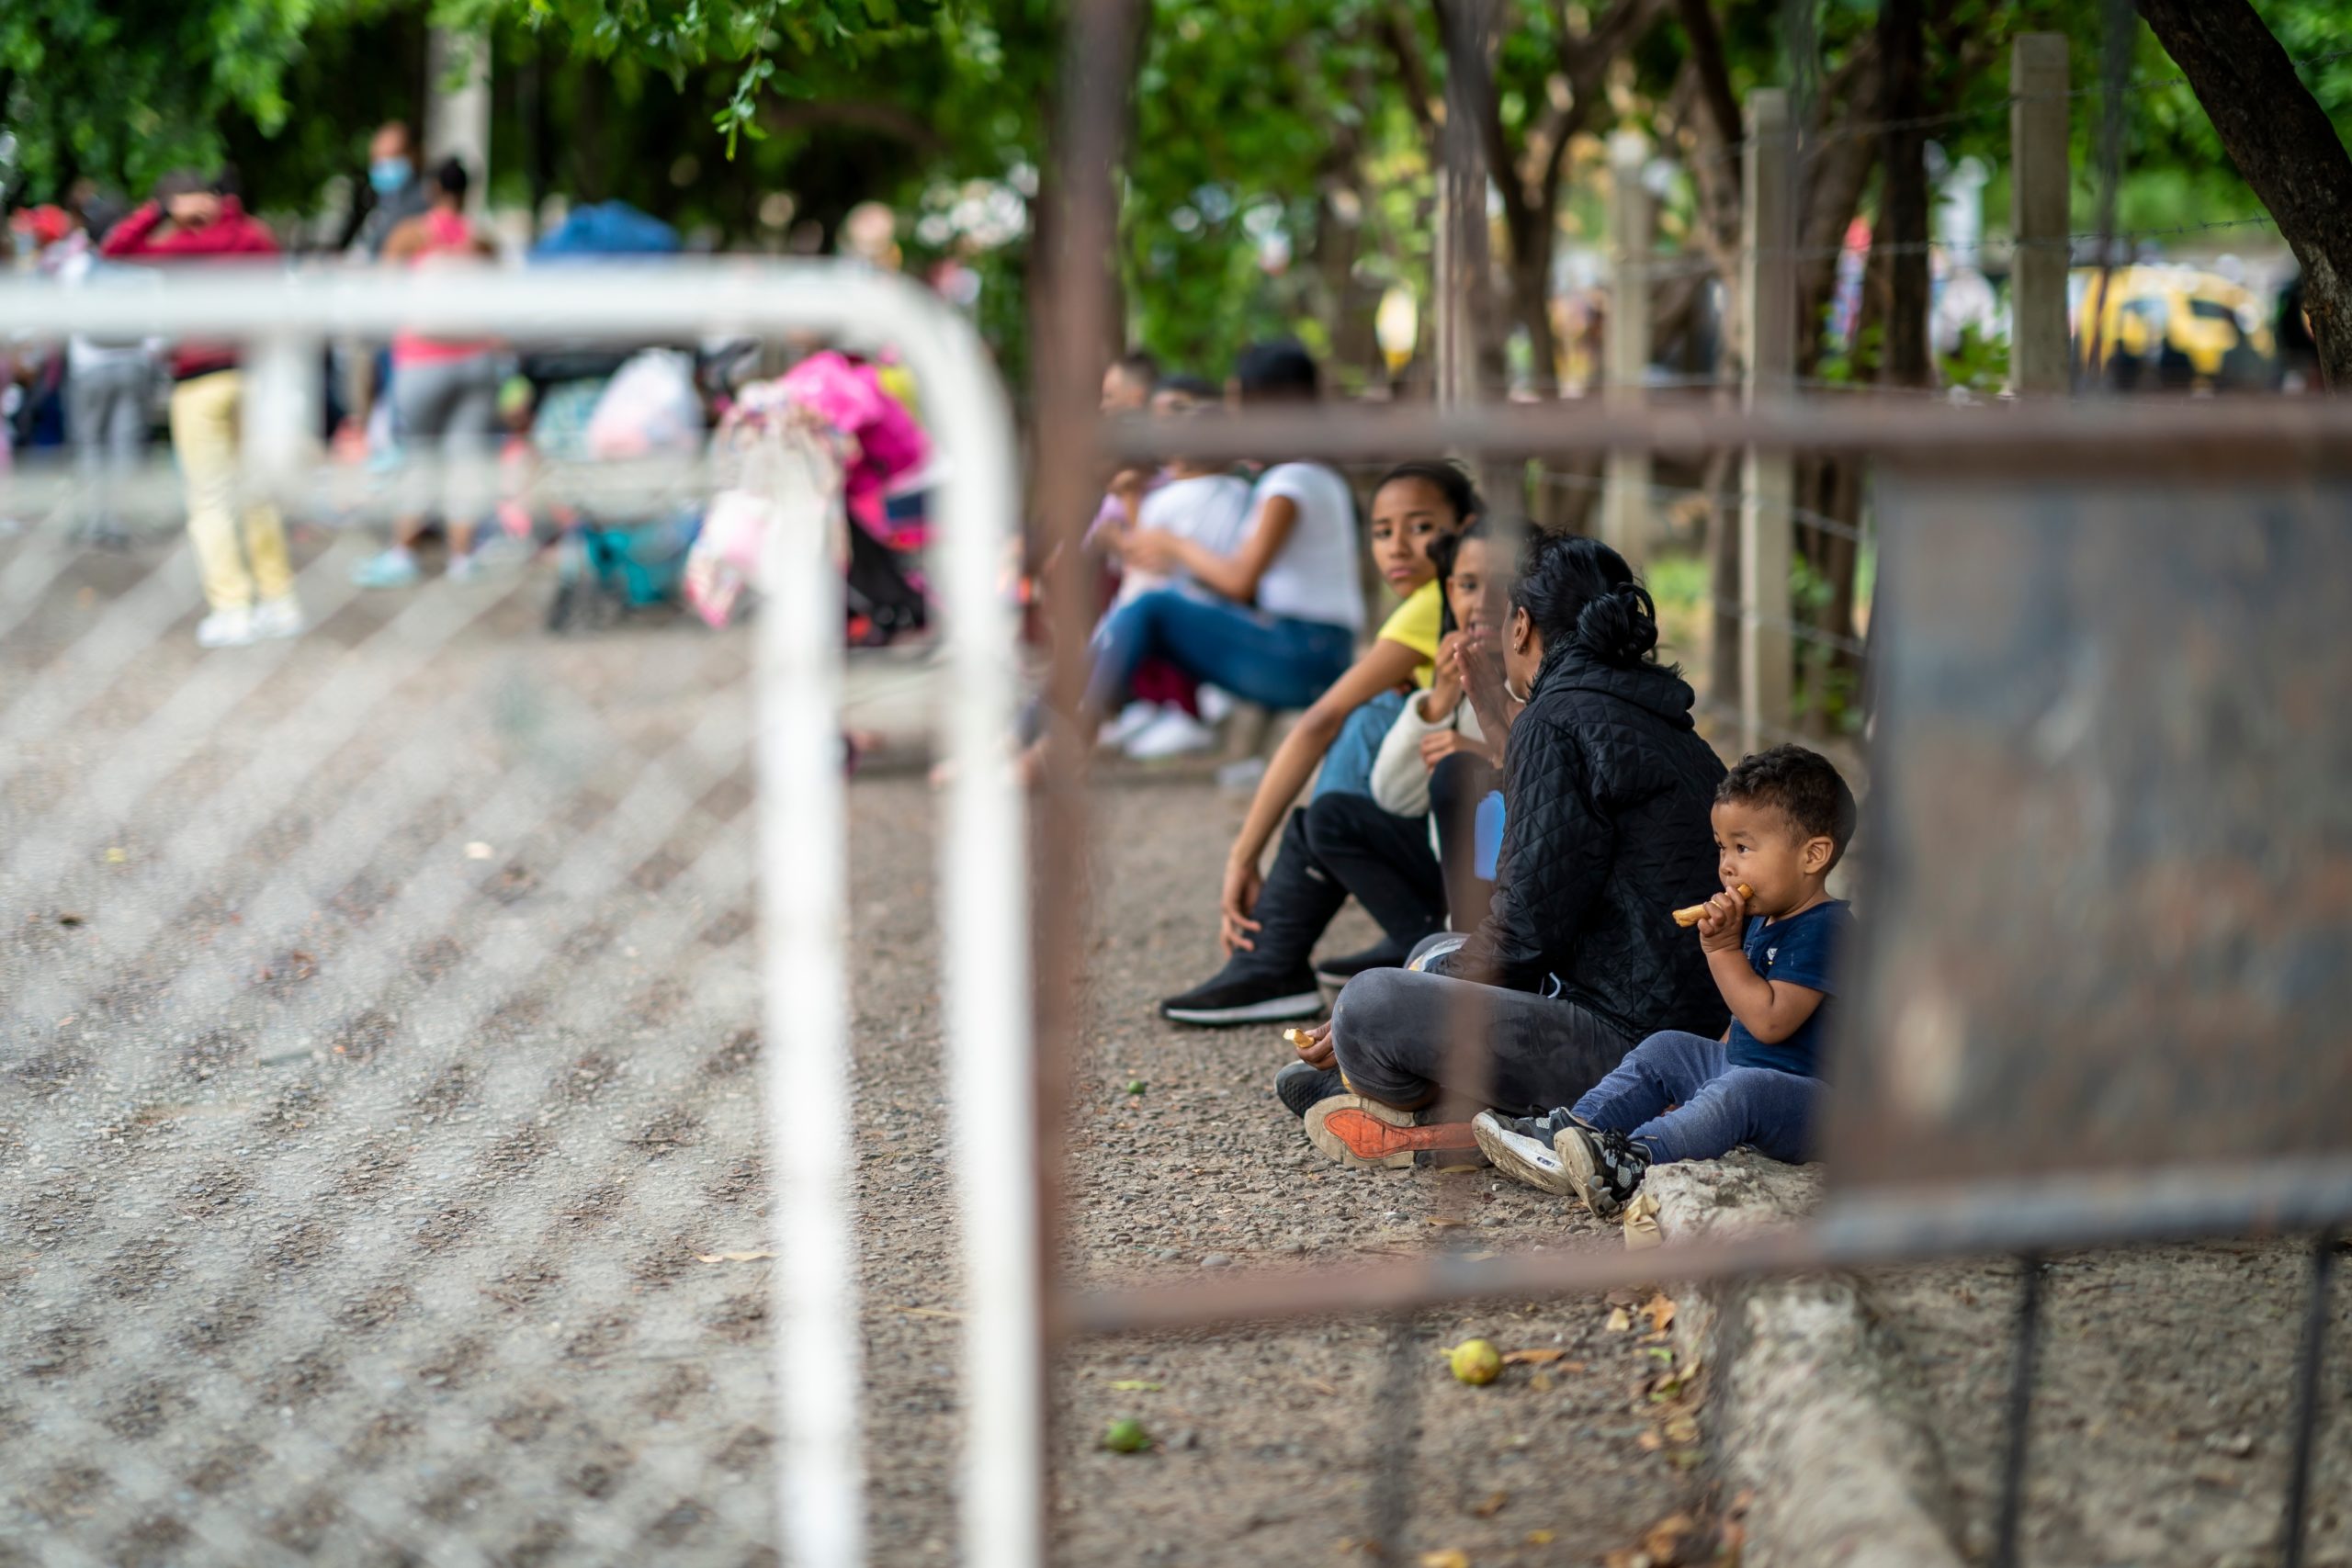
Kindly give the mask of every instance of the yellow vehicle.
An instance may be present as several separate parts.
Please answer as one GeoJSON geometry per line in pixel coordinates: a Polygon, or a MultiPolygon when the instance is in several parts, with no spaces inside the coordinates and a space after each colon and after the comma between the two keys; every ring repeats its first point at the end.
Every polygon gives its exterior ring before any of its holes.
{"type": "Polygon", "coordinates": [[[2099,268],[2076,268],[2069,276],[2070,308],[2077,365],[2086,373],[2096,370],[2103,383],[2120,388],[2205,389],[2261,387],[2276,381],[2278,367],[2273,333],[2261,298],[2252,290],[2213,273],[2185,266],[2134,265],[2115,267],[2109,276],[2102,309],[2099,268]]]}

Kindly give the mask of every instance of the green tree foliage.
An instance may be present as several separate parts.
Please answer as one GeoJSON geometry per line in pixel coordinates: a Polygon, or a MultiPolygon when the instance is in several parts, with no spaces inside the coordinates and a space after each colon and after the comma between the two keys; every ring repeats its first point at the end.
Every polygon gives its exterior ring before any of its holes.
{"type": "MultiPolygon", "coordinates": [[[[1014,347],[1026,257],[1021,239],[982,249],[955,215],[1012,182],[1027,193],[1051,166],[1046,112],[1060,62],[1058,0],[17,0],[0,6],[0,122],[17,144],[12,197],[48,199],[82,174],[139,190],[166,167],[232,157],[260,204],[310,209],[329,174],[356,174],[367,131],[385,117],[420,118],[426,22],[487,28],[493,41],[493,197],[619,197],[731,243],[779,242],[761,220],[775,192],[790,192],[797,220],[828,231],[854,201],[879,197],[908,215],[910,262],[959,254],[983,272],[992,331],[1014,347]]],[[[1123,179],[1122,275],[1135,335],[1170,360],[1216,374],[1244,339],[1290,330],[1327,353],[1342,385],[1379,374],[1369,316],[1383,289],[1400,281],[1429,300],[1436,102],[1446,73],[1436,0],[1148,0],[1133,148],[1123,179]]],[[[1644,25],[1589,79],[1572,85],[1564,56],[1617,13],[1616,0],[1502,0],[1493,64],[1500,188],[1510,191],[1495,247],[1507,283],[1518,241],[1595,243],[1605,239],[1599,137],[1620,124],[1648,129],[1670,152],[1704,117],[1686,0],[1639,7],[1644,25]],[[1523,220],[1548,193],[1554,210],[1522,235],[1523,220]]],[[[2007,50],[2017,32],[2056,29],[2074,41],[2078,227],[2097,211],[2103,0],[1939,0],[1930,6],[1928,112],[1944,118],[1928,134],[1951,159],[1975,152],[1996,169],[1986,214],[1997,233],[2007,209],[2007,50]]],[[[1875,0],[1713,0],[1705,6],[1728,100],[1760,84],[1792,85],[1834,124],[1871,112],[1864,77],[1875,0]]],[[[2150,228],[2257,211],[2188,88],[2149,86],[2178,73],[2144,29],[2135,28],[2119,223],[2150,228]]],[[[2263,0],[2262,14],[2293,55],[2342,48],[2335,0],[2263,0]]],[[[1667,244],[1736,243],[1736,214],[1678,186],[1662,219],[1667,244]]],[[[2352,107],[2352,57],[2312,63],[2303,76],[2331,113],[2352,107]]]]}
{"type": "Polygon", "coordinates": [[[282,132],[289,118],[285,77],[303,54],[307,36],[385,8],[383,0],[11,0],[0,8],[0,119],[15,141],[17,170],[10,186],[44,194],[84,174],[139,189],[174,166],[215,164],[225,152],[231,124],[248,123],[266,138],[282,132]]]}
{"type": "Polygon", "coordinates": [[[1393,85],[1393,64],[1378,30],[1385,7],[1340,0],[1272,0],[1241,8],[1209,0],[1157,0],[1138,80],[1136,130],[1125,183],[1125,277],[1135,336],[1172,363],[1219,375],[1244,341],[1295,331],[1329,354],[1335,310],[1344,299],[1361,311],[1386,280],[1423,277],[1428,255],[1427,172],[1418,135],[1393,85]]]}

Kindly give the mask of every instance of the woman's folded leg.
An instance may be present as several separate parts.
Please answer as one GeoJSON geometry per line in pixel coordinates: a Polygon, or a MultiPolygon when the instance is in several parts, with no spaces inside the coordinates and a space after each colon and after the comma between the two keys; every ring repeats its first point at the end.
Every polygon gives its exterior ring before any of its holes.
{"type": "Polygon", "coordinates": [[[1408,1110],[1430,1104],[1443,1090],[1449,1099],[1528,1114],[1575,1102],[1623,1058],[1634,1043],[1577,1003],[1398,969],[1369,970],[1349,982],[1333,1010],[1332,1041],[1339,1065],[1357,1094],[1408,1110]]]}

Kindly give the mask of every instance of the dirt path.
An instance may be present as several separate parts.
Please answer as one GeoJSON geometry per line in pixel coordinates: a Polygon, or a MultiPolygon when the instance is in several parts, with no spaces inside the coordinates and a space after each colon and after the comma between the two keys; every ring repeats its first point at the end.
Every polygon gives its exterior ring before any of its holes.
{"type": "MultiPolygon", "coordinates": [[[[1318,1562],[1403,1519],[1399,1546],[1414,1551],[1460,1548],[1477,1564],[1590,1561],[1630,1541],[1696,1491],[1682,1461],[1639,1446],[1655,1421],[1638,1389],[1661,1365],[1634,1332],[1610,1332],[1608,1303],[1577,1302],[1428,1314],[1404,1326],[1380,1321],[1093,1343],[1068,1356],[1060,1386],[1059,1552],[1068,1562],[1318,1562]],[[1561,1348],[1576,1371],[1510,1370],[1503,1383],[1480,1392],[1453,1382],[1437,1348],[1477,1334],[1507,1348],[1561,1348]],[[1133,1416],[1160,1439],[1159,1452],[1124,1457],[1091,1445],[1109,1420],[1133,1416]]],[[[1203,1267],[1297,1266],[1429,1249],[1464,1236],[1478,1247],[1620,1246],[1618,1234],[1488,1173],[1358,1172],[1333,1167],[1307,1145],[1268,1086],[1286,1050],[1273,1031],[1191,1032],[1160,1024],[1150,1003],[1200,976],[1210,954],[1207,867],[1216,865],[1242,807],[1200,784],[1151,783],[1107,789],[1099,800],[1098,937],[1089,955],[1091,1023],[1071,1123],[1068,1267],[1090,1280],[1183,1277],[1203,1267]]],[[[920,1221],[906,1212],[943,1201],[931,1070],[904,1066],[930,1036],[869,1053],[862,1084],[871,1099],[907,1080],[923,1086],[899,1122],[907,1134],[867,1156],[862,1170],[870,1236],[903,1235],[920,1221]]],[[[952,1324],[886,1310],[870,1319],[875,1396],[912,1414],[944,1405],[939,1382],[952,1324]]],[[[876,1305],[921,1306],[951,1300],[930,1271],[949,1265],[928,1248],[916,1270],[888,1244],[866,1258],[876,1305]]],[[[938,1541],[947,1527],[935,1479],[904,1486],[884,1478],[881,1539],[938,1541]]],[[[924,803],[903,785],[863,786],[860,814],[920,816],[924,803]]],[[[875,926],[874,961],[912,938],[918,912],[875,926]]],[[[928,846],[893,839],[914,876],[928,846]]],[[[1351,924],[1331,940],[1358,946],[1373,933],[1351,924]]],[[[868,1014],[871,1039],[892,1036],[881,1015],[868,1014]]]]}
{"type": "MultiPolygon", "coordinates": [[[[0,1564],[755,1563],[773,1560],[766,1261],[723,1258],[768,1244],[758,1115],[744,640],[673,623],[557,641],[537,630],[543,581],[352,599],[334,591],[360,543],[303,548],[324,624],[300,641],[203,657],[189,645],[193,576],[176,551],[76,559],[0,631],[0,1564]]],[[[1593,1561],[1690,1498],[1688,1452],[1645,1450],[1655,1357],[1590,1301],[1420,1320],[1101,1343],[1068,1358],[1057,1556],[1069,1563],[1321,1562],[1389,1527],[1414,1551],[1460,1547],[1478,1564],[1593,1561]],[[1582,1363],[1475,1392],[1453,1383],[1432,1349],[1471,1331],[1582,1363]],[[1147,1421],[1159,1450],[1115,1457],[1088,1440],[1119,1415],[1147,1421]]],[[[1282,1047],[1270,1034],[1185,1034],[1156,1026],[1149,999],[1196,976],[1207,951],[1207,879],[1238,808],[1200,784],[1151,784],[1105,793],[1091,1029],[1072,1127],[1071,1268],[1102,1279],[1449,1245],[1617,1245],[1487,1176],[1362,1175],[1323,1167],[1265,1089],[1282,1047]]],[[[910,778],[867,778],[853,789],[858,1120],[872,1531],[877,1562],[944,1561],[952,1542],[956,1277],[931,911],[930,795],[910,778]]]]}

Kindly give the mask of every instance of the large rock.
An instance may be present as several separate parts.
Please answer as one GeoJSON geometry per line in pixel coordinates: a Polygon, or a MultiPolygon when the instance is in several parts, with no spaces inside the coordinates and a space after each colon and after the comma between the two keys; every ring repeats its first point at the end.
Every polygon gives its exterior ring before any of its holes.
{"type": "MultiPolygon", "coordinates": [[[[1712,1368],[1711,1410],[1729,1495],[1751,1494],[1742,1562],[1747,1568],[1834,1564],[1872,1568],[1960,1568],[1950,1529],[1951,1497],[1940,1454],[1902,1361],[1878,1341],[1856,1280],[1832,1276],[1719,1284],[1679,1293],[1675,1329],[1681,1361],[1712,1368]]],[[[1644,1182],[1668,1245],[1796,1224],[1819,1201],[1819,1167],[1792,1168],[1741,1151],[1724,1160],[1660,1166],[1644,1182]]]]}

